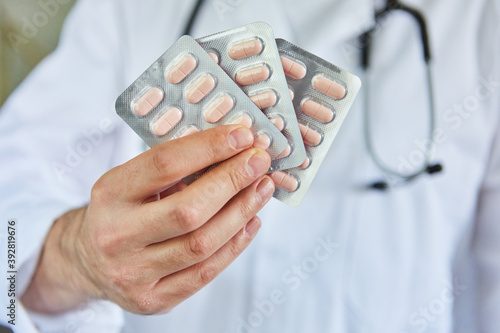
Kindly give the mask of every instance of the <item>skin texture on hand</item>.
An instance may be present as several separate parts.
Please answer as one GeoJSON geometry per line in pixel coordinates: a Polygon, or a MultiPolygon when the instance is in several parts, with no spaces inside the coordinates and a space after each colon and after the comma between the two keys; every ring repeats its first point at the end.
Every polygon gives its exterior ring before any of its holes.
{"type": "Polygon", "coordinates": [[[230,125],[217,127],[159,145],[108,172],[97,181],[92,190],[88,206],[70,211],[56,220],[48,234],[35,274],[21,300],[28,309],[43,313],[55,313],[67,311],[91,299],[103,299],[112,301],[128,311],[140,314],[154,314],[168,311],[195,293],[211,281],[235,259],[249,244],[261,226],[260,220],[255,216],[271,198],[274,192],[274,182],[265,174],[270,166],[270,156],[264,151],[253,147],[253,136],[250,130],[240,125],[230,125]],[[181,179],[217,162],[222,162],[187,187],[181,179]]]}

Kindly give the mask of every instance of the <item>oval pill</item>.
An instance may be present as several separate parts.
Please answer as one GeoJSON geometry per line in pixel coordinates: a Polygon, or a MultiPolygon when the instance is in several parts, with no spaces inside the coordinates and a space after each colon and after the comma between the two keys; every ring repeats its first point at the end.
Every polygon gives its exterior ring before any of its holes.
{"type": "Polygon", "coordinates": [[[275,92],[273,91],[267,91],[265,92],[251,96],[250,98],[259,109],[262,109],[274,106],[275,105],[277,101],[277,97],[275,92]]]}
{"type": "Polygon", "coordinates": [[[298,167],[298,168],[303,170],[308,168],[310,166],[311,162],[311,160],[309,156],[306,156],[306,157],[303,163],[299,166],[298,167]]]}
{"type": "Polygon", "coordinates": [[[267,134],[263,133],[256,136],[254,142],[254,147],[263,149],[265,150],[269,148],[271,144],[271,139],[267,134]]]}
{"type": "Polygon", "coordinates": [[[284,56],[280,56],[281,61],[284,71],[286,75],[295,79],[301,79],[305,77],[306,73],[306,69],[303,65],[284,56]]]}
{"type": "Polygon", "coordinates": [[[206,110],[204,115],[205,119],[208,123],[214,123],[218,121],[230,111],[234,107],[234,102],[230,95],[223,95],[216,100],[208,106],[206,110]]]}
{"type": "Polygon", "coordinates": [[[176,84],[179,83],[186,77],[195,69],[197,64],[195,58],[191,55],[187,54],[180,59],[167,73],[166,76],[167,81],[172,84],[176,84]]]}
{"type": "Polygon", "coordinates": [[[271,122],[276,126],[279,131],[282,131],[284,129],[285,125],[285,123],[282,117],[281,116],[277,116],[270,119],[271,122]]]}
{"type": "Polygon", "coordinates": [[[296,191],[299,185],[297,178],[283,171],[278,171],[271,174],[270,173],[271,178],[275,184],[277,186],[289,192],[293,192],[296,191]]]}
{"type": "Polygon", "coordinates": [[[322,137],[320,133],[315,130],[308,127],[304,125],[299,123],[299,126],[304,142],[305,143],[311,146],[316,146],[320,144],[322,139],[322,137]]]}
{"type": "Polygon", "coordinates": [[[219,58],[217,54],[213,52],[210,52],[208,53],[211,58],[217,63],[219,63],[219,58]]]}
{"type": "Polygon", "coordinates": [[[242,70],[236,74],[236,82],[240,85],[244,86],[264,81],[268,79],[270,75],[269,68],[265,65],[262,65],[248,69],[242,70]]]}
{"type": "Polygon", "coordinates": [[[195,133],[200,132],[200,129],[194,125],[190,125],[187,129],[185,129],[181,135],[178,137],[185,137],[195,133]]]}
{"type": "Polygon", "coordinates": [[[182,111],[176,107],[172,107],[153,123],[152,128],[153,132],[157,135],[160,136],[164,135],[170,131],[175,125],[177,125],[182,118],[182,111]]]}
{"type": "Polygon", "coordinates": [[[157,87],[153,87],[148,89],[133,105],[133,111],[136,115],[140,116],[144,116],[148,113],[163,100],[164,94],[163,90],[157,87]]]}
{"type": "Polygon", "coordinates": [[[290,96],[293,101],[294,98],[294,94],[293,90],[289,88],[289,90],[290,96]]]}
{"type": "Polygon", "coordinates": [[[346,92],[345,87],[338,83],[323,76],[319,76],[313,79],[313,85],[315,89],[332,98],[337,99],[341,99],[346,96],[346,92]]]}
{"type": "Polygon", "coordinates": [[[302,108],[305,114],[306,114],[324,123],[327,123],[333,120],[334,116],[334,114],[333,110],[312,100],[307,100],[307,101],[303,103],[302,108]]]}
{"type": "Polygon", "coordinates": [[[289,156],[290,155],[292,150],[290,145],[287,145],[287,146],[284,151],[274,158],[277,159],[284,158],[289,156]]]}
{"type": "Polygon", "coordinates": [[[207,74],[197,79],[195,83],[190,86],[186,93],[185,99],[191,104],[195,104],[199,102],[215,88],[215,80],[212,76],[207,74]]]}
{"type": "Polygon", "coordinates": [[[254,38],[254,39],[236,44],[232,45],[229,49],[228,54],[233,60],[237,60],[246,58],[255,55],[259,54],[263,48],[262,42],[258,38],[254,38]]]}
{"type": "Polygon", "coordinates": [[[244,114],[235,119],[236,120],[232,123],[235,124],[240,124],[248,128],[251,128],[253,124],[252,118],[247,114],[244,114]]]}

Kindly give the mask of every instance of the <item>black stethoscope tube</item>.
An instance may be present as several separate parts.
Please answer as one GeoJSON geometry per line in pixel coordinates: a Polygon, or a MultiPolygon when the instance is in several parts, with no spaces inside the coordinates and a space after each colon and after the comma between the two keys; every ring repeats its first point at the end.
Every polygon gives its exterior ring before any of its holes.
{"type": "MultiPolygon", "coordinates": [[[[433,89],[433,85],[431,65],[431,52],[427,24],[424,15],[416,9],[407,6],[401,3],[397,0],[387,0],[385,8],[375,13],[375,26],[360,36],[360,39],[363,46],[361,54],[361,65],[366,74],[369,71],[371,54],[371,44],[373,40],[373,34],[378,27],[379,23],[383,20],[391,13],[395,11],[401,11],[407,13],[417,22],[420,33],[421,42],[426,71],[428,94],[429,106],[428,104],[430,118],[429,125],[428,139],[430,143],[434,142],[436,116],[433,89]]],[[[369,86],[369,80],[365,80],[364,99],[364,119],[365,143],[370,156],[379,169],[389,176],[393,177],[396,181],[391,184],[396,185],[403,184],[411,181],[423,174],[433,174],[441,172],[444,167],[440,164],[432,164],[432,145],[427,146],[425,153],[425,160],[422,166],[410,174],[404,174],[386,165],[377,154],[374,147],[369,123],[370,111],[370,106],[368,94],[369,86]]],[[[378,180],[366,186],[371,189],[382,190],[388,189],[391,185],[388,181],[384,180],[378,180]]]]}

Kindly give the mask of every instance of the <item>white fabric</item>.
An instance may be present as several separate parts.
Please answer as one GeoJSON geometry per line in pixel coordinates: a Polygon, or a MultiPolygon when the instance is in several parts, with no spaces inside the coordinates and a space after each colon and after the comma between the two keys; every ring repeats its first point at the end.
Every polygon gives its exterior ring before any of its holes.
{"type": "MultiPolygon", "coordinates": [[[[79,310],[56,317],[44,316],[18,309],[26,327],[17,327],[20,332],[313,332],[498,332],[500,328],[500,204],[500,171],[499,100],[500,94],[499,3],[492,0],[414,0],[406,2],[422,9],[428,18],[431,36],[437,115],[436,161],[444,164],[445,171],[384,193],[362,190],[362,186],[383,177],[367,154],[363,141],[361,97],[356,103],[302,205],[294,210],[274,200],[260,214],[264,225],[249,249],[212,283],[166,316],[144,317],[123,313],[114,305],[99,301],[79,310]]],[[[139,138],[113,112],[115,97],[180,36],[194,1],[160,1],[79,0],[66,23],[59,48],[32,73],[0,111],[0,211],[3,222],[14,216],[19,222],[19,295],[30,280],[45,235],[54,219],[67,210],[87,203],[91,185],[106,171],[140,153],[143,146],[139,138]],[[91,134],[94,139],[90,147],[84,143],[91,134]],[[87,156],[75,156],[79,149],[87,156]]],[[[388,164],[405,169],[421,159],[428,121],[426,86],[419,41],[415,26],[405,15],[395,13],[376,36],[370,80],[374,139],[377,150],[388,164]]],[[[271,23],[277,36],[288,39],[346,69],[362,74],[358,66],[360,47],[353,39],[371,25],[373,9],[381,0],[206,1],[192,31],[195,37],[259,20],[271,23]]]]}

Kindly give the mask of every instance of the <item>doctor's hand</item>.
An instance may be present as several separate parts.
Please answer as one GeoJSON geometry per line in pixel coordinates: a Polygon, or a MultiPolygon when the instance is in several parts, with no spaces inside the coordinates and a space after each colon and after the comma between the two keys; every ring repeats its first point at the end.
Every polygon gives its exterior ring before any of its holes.
{"type": "Polygon", "coordinates": [[[35,274],[21,300],[28,309],[44,313],[55,313],[70,310],[89,300],[96,299],[110,300],[128,311],[141,314],[153,314],[167,311],[195,293],[211,281],[235,259],[249,244],[260,227],[260,220],[255,216],[274,194],[274,183],[265,174],[270,166],[270,158],[267,152],[252,147],[253,136],[250,130],[240,125],[228,125],[214,128],[159,145],[104,174],[93,187],[88,206],[71,211],[56,220],[48,234],[35,274]],[[187,187],[182,181],[183,178],[217,162],[223,162],[187,187]]]}

